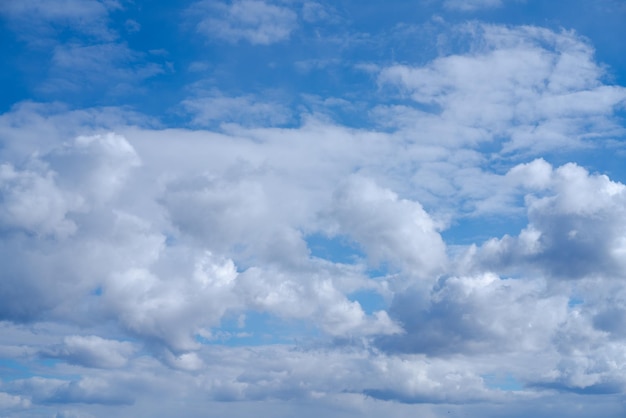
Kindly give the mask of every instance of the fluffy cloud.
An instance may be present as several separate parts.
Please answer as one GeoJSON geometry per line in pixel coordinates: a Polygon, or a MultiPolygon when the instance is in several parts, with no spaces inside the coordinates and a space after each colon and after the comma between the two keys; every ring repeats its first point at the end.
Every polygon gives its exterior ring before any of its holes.
{"type": "MultiPolygon", "coordinates": [[[[539,195],[532,193],[526,196],[529,225],[516,237],[506,236],[500,239],[492,239],[482,246],[479,252],[485,266],[507,270],[525,268],[537,268],[553,277],[567,279],[591,276],[623,276],[626,228],[623,221],[626,193],[626,185],[612,181],[605,175],[587,173],[585,169],[572,163],[567,164],[552,171],[543,163],[538,164],[543,168],[537,177],[526,176],[526,182],[543,190],[539,195]]],[[[508,173],[513,177],[531,166],[517,166],[508,173]]]]}
{"type": "Polygon", "coordinates": [[[250,269],[241,276],[241,291],[246,297],[248,306],[263,311],[269,312],[284,318],[312,319],[328,334],[341,338],[348,338],[375,335],[395,334],[402,331],[390,318],[385,311],[379,311],[367,316],[358,302],[349,300],[341,289],[345,276],[354,276],[352,280],[357,286],[351,288],[357,290],[361,286],[367,288],[367,282],[348,268],[323,268],[329,263],[312,264],[307,268],[301,265],[299,271],[290,271],[282,272],[271,269],[250,269]]]}
{"type": "Polygon", "coordinates": [[[112,205],[130,171],[140,163],[133,149],[122,137],[111,135],[90,137],[80,137],[70,144],[63,145],[43,156],[32,158],[27,167],[20,169],[5,165],[2,170],[2,198],[6,202],[1,215],[4,230],[2,286],[5,290],[2,311],[2,318],[23,319],[36,318],[47,310],[72,306],[76,300],[93,291],[110,270],[132,263],[143,255],[150,258],[154,248],[161,245],[161,235],[146,236],[136,219],[122,211],[116,211],[112,205]],[[128,244],[137,243],[136,251],[130,256],[124,253],[131,247],[120,246],[124,241],[128,244]],[[103,234],[109,236],[111,240],[102,240],[103,234]]]}
{"type": "MultiPolygon", "coordinates": [[[[553,154],[531,160],[544,151],[589,147],[622,132],[614,113],[624,103],[624,89],[607,83],[588,43],[572,32],[471,24],[455,31],[470,38],[468,49],[418,65],[396,65],[376,71],[380,98],[361,118],[375,118],[359,129],[340,125],[326,108],[321,115],[301,114],[299,127],[279,128],[287,108],[246,92],[198,93],[181,104],[194,115],[193,126],[219,126],[219,131],[147,128],[150,118],[111,108],[68,111],[64,106],[23,103],[0,117],[0,265],[1,355],[12,359],[2,366],[9,376],[0,383],[0,406],[12,412],[24,407],[74,404],[78,414],[109,415],[106,405],[134,405],[114,410],[122,416],[176,415],[184,403],[188,416],[203,416],[208,408],[221,415],[251,415],[279,407],[283,414],[440,417],[470,412],[475,416],[542,416],[536,405],[551,404],[563,416],[618,416],[616,399],[625,389],[626,292],[623,285],[625,185],[571,163],[552,167],[553,154]],[[351,253],[342,263],[313,250],[312,237],[328,238],[326,255],[338,241],[348,241],[351,253]],[[495,216],[504,218],[511,235],[493,234],[489,224],[495,216]],[[476,244],[449,245],[459,224],[476,244]],[[528,226],[516,228],[526,214],[528,226]],[[101,134],[112,127],[121,134],[101,134]]],[[[264,45],[288,40],[296,25],[296,16],[283,3],[245,2],[200,2],[189,10],[201,14],[198,30],[211,38],[264,45]]],[[[50,49],[58,72],[95,83],[110,71],[102,56],[116,68],[109,75],[114,84],[132,83],[153,74],[125,44],[69,44],[50,49]]],[[[310,23],[328,19],[323,6],[306,3],[303,18],[310,23]]]]}
{"type": "MultiPolygon", "coordinates": [[[[197,348],[198,344],[194,339],[194,333],[200,332],[203,326],[218,325],[221,317],[228,308],[238,306],[238,300],[231,290],[237,275],[232,261],[214,258],[208,253],[195,261],[195,265],[191,270],[183,265],[183,269],[172,275],[161,278],[146,269],[134,269],[112,274],[103,288],[103,298],[107,307],[126,329],[143,338],[163,342],[173,349],[178,351],[197,348]]],[[[184,257],[184,253],[176,255],[184,257]]]]}
{"type": "Polygon", "coordinates": [[[80,210],[83,205],[82,197],[61,190],[57,187],[54,177],[55,173],[49,171],[44,168],[37,171],[25,170],[16,170],[13,166],[6,164],[0,167],[0,194],[3,206],[0,212],[0,221],[5,230],[19,229],[31,233],[43,236],[49,235],[63,237],[73,234],[77,228],[76,224],[66,217],[69,212],[80,210]]]}
{"type": "Polygon", "coordinates": [[[382,347],[388,350],[436,355],[444,353],[473,353],[529,351],[540,352],[550,346],[553,334],[566,319],[568,298],[562,295],[552,295],[545,289],[545,284],[538,280],[504,280],[492,274],[488,273],[473,277],[452,277],[442,280],[428,292],[415,288],[397,294],[391,307],[392,316],[402,324],[406,332],[398,337],[381,339],[382,347]]]}
{"type": "Polygon", "coordinates": [[[353,176],[345,185],[336,191],[333,205],[332,214],[338,225],[339,231],[348,235],[364,248],[370,261],[375,264],[389,262],[409,271],[419,277],[431,277],[442,269],[446,262],[445,245],[437,231],[435,224],[419,203],[401,199],[393,192],[379,187],[371,181],[353,176]]]}
{"type": "Polygon", "coordinates": [[[504,28],[500,26],[471,25],[464,28],[475,37],[470,53],[441,57],[422,67],[398,65],[383,69],[379,76],[380,84],[394,86],[418,104],[410,125],[419,127],[432,140],[441,141],[440,130],[443,123],[458,131],[457,137],[445,138],[456,142],[473,144],[502,138],[502,152],[526,151],[538,152],[565,147],[579,147],[592,138],[609,137],[619,131],[619,126],[612,117],[614,110],[626,100],[626,88],[602,84],[604,70],[593,61],[593,49],[582,39],[572,32],[558,33],[535,27],[504,28]]]}

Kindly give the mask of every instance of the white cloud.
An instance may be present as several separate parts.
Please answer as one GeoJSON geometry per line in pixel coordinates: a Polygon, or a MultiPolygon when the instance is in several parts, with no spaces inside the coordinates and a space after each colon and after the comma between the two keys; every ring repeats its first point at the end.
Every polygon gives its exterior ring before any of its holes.
{"type": "MultiPolygon", "coordinates": [[[[33,371],[49,377],[14,377],[0,383],[0,405],[70,403],[101,417],[100,405],[136,404],[120,410],[120,416],[176,415],[184,403],[190,416],[206,414],[207,408],[234,416],[233,409],[249,416],[284,406],[284,416],[293,416],[296,403],[304,416],[407,416],[435,417],[470,411],[476,416],[542,416],[535,405],[549,402],[563,416],[618,416],[604,398],[587,397],[576,411],[577,393],[624,393],[626,296],[622,283],[626,250],[625,185],[572,164],[552,167],[549,156],[509,167],[521,158],[507,153],[520,148],[531,154],[589,143],[588,120],[603,139],[619,131],[612,112],[623,103],[623,88],[607,85],[588,45],[572,33],[470,25],[476,33],[469,52],[443,57],[421,67],[395,66],[380,72],[380,86],[393,85],[414,100],[376,108],[373,114],[386,118],[385,130],[353,129],[303,114],[301,127],[267,128],[276,111],[250,95],[228,96],[224,93],[185,103],[204,119],[218,122],[234,117],[234,108],[251,116],[221,127],[221,132],[127,126],[148,120],[113,109],[75,111],[27,103],[0,117],[1,165],[0,315],[3,339],[0,352],[33,371]],[[528,226],[518,234],[467,246],[447,246],[441,231],[467,213],[484,222],[488,215],[521,215],[528,214],[528,226]],[[316,235],[349,240],[364,250],[347,265],[312,256],[306,238],[316,235]],[[247,339],[220,341],[234,317],[247,339]],[[505,149],[486,153],[479,145],[505,136],[505,149]],[[523,142],[519,133],[535,125],[544,131],[523,142]],[[368,278],[368,267],[385,266],[390,273],[368,278]],[[263,345],[267,333],[272,343],[304,337],[305,343],[263,345]],[[114,127],[125,135],[98,133],[101,127],[114,127]],[[499,379],[510,379],[514,389],[497,387],[499,379]],[[384,301],[370,304],[362,290],[384,301]],[[295,335],[280,328],[286,324],[298,329],[295,335]],[[268,324],[254,325],[255,317],[267,318],[268,324]],[[58,359],[51,365],[40,362],[45,357],[58,359]],[[226,405],[206,401],[242,401],[226,405]],[[598,399],[597,413],[587,409],[598,399]],[[504,410],[513,404],[520,413],[504,410]]],[[[239,38],[258,43],[262,40],[244,31],[239,38]]],[[[239,9],[222,5],[224,13],[239,9]]],[[[71,53],[63,65],[74,63],[71,53]]]]}
{"type": "Polygon", "coordinates": [[[31,377],[33,378],[14,380],[5,385],[9,390],[14,391],[27,392],[31,394],[33,401],[40,403],[42,402],[59,403],[79,403],[113,405],[127,405],[132,403],[132,397],[118,388],[112,387],[112,385],[104,379],[87,377],[79,380],[68,381],[59,379],[53,379],[38,377],[31,377]]]}
{"type": "Polygon", "coordinates": [[[551,295],[542,280],[503,280],[490,272],[474,276],[440,279],[439,283],[426,291],[417,288],[397,293],[391,308],[392,317],[402,323],[406,331],[402,336],[381,339],[382,348],[392,351],[423,353],[436,356],[442,354],[457,353],[494,354],[503,353],[528,352],[541,353],[550,347],[554,332],[566,321],[568,297],[560,295],[551,295]]]}
{"type": "Polygon", "coordinates": [[[259,0],[235,0],[229,4],[203,1],[192,6],[192,10],[201,11],[204,15],[196,27],[199,32],[210,38],[218,38],[231,43],[236,43],[243,40],[255,45],[266,45],[287,40],[297,25],[297,15],[290,9],[259,0]]]}
{"type": "MultiPolygon", "coordinates": [[[[195,259],[177,260],[182,270],[175,271],[172,276],[160,277],[145,269],[138,268],[112,274],[103,288],[103,297],[106,308],[120,323],[125,328],[134,334],[147,340],[160,342],[177,351],[197,349],[198,345],[194,338],[203,328],[218,325],[222,315],[230,308],[238,308],[239,302],[232,290],[237,276],[234,264],[229,260],[222,260],[207,253],[195,259]],[[183,263],[192,261],[195,265],[192,269],[183,263]]],[[[187,255],[179,253],[170,256],[179,257],[187,255]]]]}
{"type": "MultiPolygon", "coordinates": [[[[546,174],[549,174],[549,187],[539,196],[530,194],[526,197],[529,225],[516,237],[506,236],[500,239],[492,239],[482,246],[479,253],[485,265],[506,270],[518,270],[522,268],[537,268],[552,276],[567,279],[599,275],[612,277],[623,273],[626,237],[625,211],[626,185],[611,181],[606,175],[590,174],[582,167],[569,163],[552,171],[541,162],[543,174],[541,182],[545,189],[546,174]]],[[[515,174],[530,166],[518,166],[509,172],[515,174]]]]}
{"type": "Polygon", "coordinates": [[[619,133],[621,129],[613,117],[613,113],[626,99],[626,90],[622,86],[603,85],[604,69],[594,62],[593,49],[581,38],[571,32],[556,33],[535,27],[504,28],[500,26],[470,25],[463,29],[473,34],[473,43],[469,53],[451,55],[439,58],[422,67],[396,65],[382,70],[379,76],[381,86],[393,85],[418,104],[408,127],[419,126],[424,139],[431,141],[451,141],[455,143],[472,145],[483,142],[502,141],[502,152],[507,153],[518,151],[535,153],[558,148],[584,146],[587,140],[610,137],[619,133]],[[449,125],[445,137],[440,136],[441,125],[449,125]]]}
{"type": "Polygon", "coordinates": [[[370,180],[354,176],[336,191],[331,211],[331,215],[337,223],[338,232],[348,235],[364,248],[371,263],[376,265],[382,262],[390,262],[419,277],[431,277],[442,270],[446,262],[445,245],[438,232],[435,224],[418,202],[401,199],[392,191],[383,189],[370,180]]]}
{"type": "Polygon", "coordinates": [[[59,309],[58,313],[63,316],[62,310],[74,317],[76,307],[75,302],[96,289],[109,272],[122,266],[126,268],[153,258],[163,240],[163,235],[146,230],[147,223],[125,213],[124,208],[114,209],[129,172],[140,163],[137,156],[126,140],[113,134],[89,137],[80,137],[72,143],[65,144],[42,156],[35,155],[23,171],[5,165],[2,170],[3,200],[7,202],[1,215],[4,233],[2,259],[4,267],[2,282],[6,297],[2,305],[2,318],[34,319],[49,309],[59,309]]]}
{"type": "Polygon", "coordinates": [[[90,201],[100,202],[113,198],[126,183],[131,170],[140,166],[141,162],[133,147],[121,136],[110,133],[104,135],[84,136],[79,136],[71,143],[57,149],[44,157],[45,161],[52,166],[66,189],[73,190],[89,197],[90,201]],[[81,173],[80,178],[75,174],[81,173]]]}
{"type": "Polygon", "coordinates": [[[363,287],[367,286],[363,279],[359,280],[359,273],[348,268],[324,269],[325,263],[313,263],[308,266],[300,265],[300,271],[288,271],[283,272],[272,269],[251,268],[241,275],[240,292],[244,295],[247,305],[253,309],[270,313],[286,319],[311,319],[324,331],[330,335],[342,338],[395,334],[401,332],[400,327],[390,319],[385,311],[379,311],[367,316],[358,302],[349,300],[341,289],[341,282],[348,276],[354,276],[353,282],[363,287]]]}
{"type": "Polygon", "coordinates": [[[26,170],[16,170],[10,164],[0,165],[0,197],[3,203],[0,213],[0,225],[6,230],[20,229],[26,232],[44,236],[51,235],[64,238],[74,233],[77,227],[75,223],[67,217],[69,212],[81,211],[83,204],[83,200],[80,196],[60,190],[55,183],[55,173],[43,168],[42,172],[26,170]]]}
{"type": "Polygon", "coordinates": [[[220,95],[192,98],[184,100],[181,104],[193,117],[192,122],[193,126],[211,126],[216,124],[233,123],[237,123],[247,126],[282,125],[288,122],[292,119],[291,112],[287,107],[277,102],[265,102],[250,96],[228,97],[220,95]]]}
{"type": "MultiPolygon", "coordinates": [[[[476,10],[494,8],[501,7],[503,4],[503,0],[444,0],[444,7],[451,9],[465,11],[472,11],[476,10]]],[[[525,1],[523,0],[515,0],[518,1],[525,1]]]]}
{"type": "Polygon", "coordinates": [[[67,361],[71,364],[76,364],[88,367],[111,368],[118,368],[126,365],[130,356],[136,351],[136,347],[131,343],[105,339],[94,335],[86,336],[73,335],[65,337],[62,345],[45,349],[41,352],[44,356],[54,358],[63,359],[67,361]]]}
{"type": "Polygon", "coordinates": [[[20,396],[11,395],[4,392],[0,392],[0,411],[13,409],[17,409],[28,408],[31,404],[29,400],[20,396]]]}

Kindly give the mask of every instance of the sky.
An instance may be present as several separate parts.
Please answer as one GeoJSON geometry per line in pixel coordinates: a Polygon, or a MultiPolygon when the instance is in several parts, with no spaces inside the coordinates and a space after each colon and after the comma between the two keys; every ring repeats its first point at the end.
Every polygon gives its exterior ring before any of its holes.
{"type": "Polygon", "coordinates": [[[0,417],[297,417],[543,418],[624,417],[626,413],[626,27],[626,3],[622,0],[393,0],[382,2],[363,0],[0,0],[0,417]]]}

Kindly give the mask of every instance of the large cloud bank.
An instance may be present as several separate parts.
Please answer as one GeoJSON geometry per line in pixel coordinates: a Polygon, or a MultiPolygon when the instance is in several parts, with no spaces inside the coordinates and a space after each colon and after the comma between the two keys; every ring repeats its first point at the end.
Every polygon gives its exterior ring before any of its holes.
{"type": "MultiPolygon", "coordinates": [[[[285,416],[306,405],[309,416],[339,406],[336,416],[375,416],[388,401],[396,406],[388,415],[401,416],[418,403],[420,416],[443,416],[463,403],[474,416],[543,416],[526,402],[545,399],[572,416],[589,416],[589,403],[577,410],[567,402],[573,396],[599,397],[597,409],[613,417],[626,389],[626,185],[573,162],[551,163],[542,154],[590,149],[622,132],[616,113],[626,103],[626,89],[607,82],[589,44],[572,32],[472,24],[457,28],[469,44],[465,51],[440,57],[419,66],[393,64],[373,70],[372,90],[378,89],[382,101],[368,108],[371,128],[350,128],[313,112],[303,112],[298,127],[227,123],[214,131],[141,127],[119,109],[70,110],[25,102],[0,117],[0,329],[0,350],[14,376],[0,382],[0,409],[4,415],[36,413],[40,405],[59,405],[57,416],[101,416],[108,406],[135,405],[118,416],[174,411],[177,403],[216,402],[215,411],[224,411],[222,401],[239,401],[230,411],[245,417],[252,401],[267,401],[285,416]],[[445,234],[464,220],[510,217],[523,225],[469,244],[456,242],[445,234]],[[348,256],[340,260],[316,251],[314,240],[348,256]],[[158,408],[146,400],[178,394],[158,408]],[[18,364],[28,364],[35,373],[21,373],[18,364]],[[515,415],[505,415],[504,405],[515,405],[515,415]]],[[[203,35],[232,43],[270,44],[288,39],[297,21],[293,11],[258,1],[196,5],[196,10],[217,9],[224,21],[201,20],[196,27],[203,35]]],[[[4,13],[22,13],[18,7],[3,7],[4,13]]],[[[502,2],[472,2],[474,8],[502,2]]],[[[189,416],[203,416],[190,405],[189,416]]],[[[197,112],[192,126],[202,125],[197,112]]],[[[100,9],[90,11],[98,22],[100,9]]]]}

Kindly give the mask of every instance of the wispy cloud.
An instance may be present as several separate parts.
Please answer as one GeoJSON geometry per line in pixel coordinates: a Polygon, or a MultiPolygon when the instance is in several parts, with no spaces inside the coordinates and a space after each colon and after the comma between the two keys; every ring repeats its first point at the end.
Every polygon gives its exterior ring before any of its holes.
{"type": "Polygon", "coordinates": [[[243,41],[258,45],[266,45],[287,40],[292,32],[297,26],[297,14],[287,7],[258,0],[236,0],[230,3],[212,2],[203,1],[193,5],[189,12],[200,13],[201,19],[197,26],[197,31],[211,39],[217,39],[232,43],[243,41]]]}
{"type": "Polygon", "coordinates": [[[34,44],[47,44],[52,37],[65,30],[69,30],[98,39],[109,40],[115,39],[117,35],[109,27],[109,12],[123,8],[117,1],[84,0],[64,0],[52,2],[41,0],[26,0],[17,2],[3,2],[0,6],[0,14],[9,20],[9,24],[20,37],[34,44]]]}

